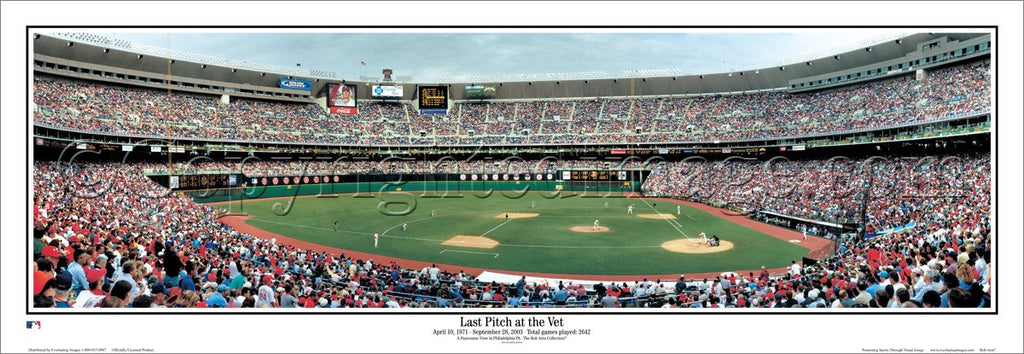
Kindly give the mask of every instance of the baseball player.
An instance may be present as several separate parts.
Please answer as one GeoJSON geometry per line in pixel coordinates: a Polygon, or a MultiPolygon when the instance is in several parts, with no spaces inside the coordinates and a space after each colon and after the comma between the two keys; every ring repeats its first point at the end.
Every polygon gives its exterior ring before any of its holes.
{"type": "Polygon", "coordinates": [[[608,209],[609,207],[609,203],[606,201],[604,204],[604,209],[608,209]]]}
{"type": "Polygon", "coordinates": [[[627,207],[627,215],[633,215],[633,211],[634,209],[633,205],[631,205],[627,207]]]}
{"type": "Polygon", "coordinates": [[[705,233],[703,231],[699,233],[700,239],[698,243],[701,244],[708,244],[709,242],[709,241],[705,233]]]}
{"type": "Polygon", "coordinates": [[[594,223],[593,224],[593,230],[599,230],[600,228],[600,224],[598,219],[595,219],[594,223]]]}
{"type": "Polygon", "coordinates": [[[436,209],[432,209],[431,213],[431,217],[435,217],[436,215],[436,209]]]}
{"type": "Polygon", "coordinates": [[[337,232],[338,230],[337,225],[338,227],[338,220],[335,220],[333,223],[333,228],[334,232],[337,232]]]}
{"type": "Polygon", "coordinates": [[[677,205],[677,215],[681,215],[681,205],[677,205]]]}
{"type": "Polygon", "coordinates": [[[406,232],[408,228],[408,224],[409,223],[405,222],[402,227],[404,233],[405,232],[406,232]]]}
{"type": "Polygon", "coordinates": [[[537,202],[533,201],[531,203],[531,209],[535,209],[536,205],[536,203],[537,202]]]}
{"type": "Polygon", "coordinates": [[[375,249],[378,248],[379,237],[379,233],[375,232],[374,235],[374,247],[375,249]]]}

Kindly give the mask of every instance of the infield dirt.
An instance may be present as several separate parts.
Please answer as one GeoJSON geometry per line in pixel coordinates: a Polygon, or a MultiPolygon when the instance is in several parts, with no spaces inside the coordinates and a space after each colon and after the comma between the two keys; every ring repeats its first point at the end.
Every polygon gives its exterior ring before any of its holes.
{"type": "Polygon", "coordinates": [[[490,249],[496,247],[500,244],[498,241],[485,237],[469,235],[457,235],[443,242],[442,245],[459,247],[480,248],[490,249]]]}
{"type": "Polygon", "coordinates": [[[715,253],[727,251],[733,248],[734,246],[730,241],[720,241],[720,246],[715,246],[713,247],[706,244],[700,244],[698,239],[677,239],[664,242],[661,246],[662,248],[672,252],[682,253],[699,254],[715,253]]]}

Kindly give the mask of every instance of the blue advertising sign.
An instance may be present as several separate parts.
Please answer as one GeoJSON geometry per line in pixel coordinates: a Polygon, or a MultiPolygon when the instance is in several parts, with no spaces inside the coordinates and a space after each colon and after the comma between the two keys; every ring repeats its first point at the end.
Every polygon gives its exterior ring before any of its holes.
{"type": "Polygon", "coordinates": [[[442,115],[447,113],[447,110],[442,108],[443,109],[420,109],[420,113],[423,115],[442,115]]]}
{"type": "Polygon", "coordinates": [[[311,82],[307,80],[280,78],[280,88],[287,89],[301,90],[310,91],[312,86],[311,82]]]}

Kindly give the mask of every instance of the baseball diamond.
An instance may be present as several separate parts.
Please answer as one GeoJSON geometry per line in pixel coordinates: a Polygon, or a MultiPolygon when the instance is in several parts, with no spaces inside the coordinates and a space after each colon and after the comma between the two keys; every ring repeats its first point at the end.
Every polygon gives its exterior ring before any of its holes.
{"type": "MultiPolygon", "coordinates": [[[[547,199],[539,193],[527,193],[522,198],[512,199],[496,195],[489,198],[417,198],[417,208],[408,215],[388,216],[377,210],[378,198],[356,198],[351,195],[343,195],[336,199],[296,198],[288,215],[276,215],[271,206],[281,200],[256,200],[216,204],[230,212],[247,214],[246,224],[288,237],[342,249],[380,254],[384,256],[514,272],[552,273],[583,278],[587,275],[643,275],[683,273],[708,273],[759,268],[762,264],[772,268],[784,268],[790,261],[807,255],[808,249],[773,236],[732,222],[717,215],[683,205],[693,218],[676,228],[664,220],[625,215],[627,204],[638,202],[637,198],[624,198],[620,195],[590,199],[574,197],[547,199]],[[711,255],[689,252],[682,254],[664,249],[662,243],[678,239],[694,238],[700,231],[718,235],[735,246],[727,252],[711,255]],[[450,241],[454,235],[479,235],[494,240],[495,245],[488,248],[503,255],[498,259],[487,259],[468,254],[446,254],[442,257],[436,256],[440,250],[460,245],[450,241]],[[496,211],[528,209],[532,200],[537,204],[532,217],[506,220],[494,216],[496,211]],[[576,232],[595,232],[590,224],[596,216],[601,219],[602,232],[581,238],[576,232]],[[373,250],[371,237],[374,230],[381,230],[381,247],[373,250]],[[339,232],[333,231],[328,221],[339,219],[339,232]],[[408,222],[409,232],[402,232],[399,225],[408,222]],[[437,216],[431,218],[429,210],[437,210],[437,216]],[[610,203],[609,210],[602,207],[605,201],[610,203]]],[[[675,212],[675,204],[662,203],[659,207],[675,212]]]]}

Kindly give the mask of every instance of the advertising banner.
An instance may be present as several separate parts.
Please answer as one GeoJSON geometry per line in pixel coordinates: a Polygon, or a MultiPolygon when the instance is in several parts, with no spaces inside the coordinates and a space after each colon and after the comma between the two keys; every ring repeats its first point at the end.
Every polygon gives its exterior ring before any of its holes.
{"type": "Polygon", "coordinates": [[[297,90],[310,91],[312,87],[312,83],[310,81],[306,80],[295,79],[281,78],[279,82],[279,87],[283,89],[290,89],[297,90]]]}

